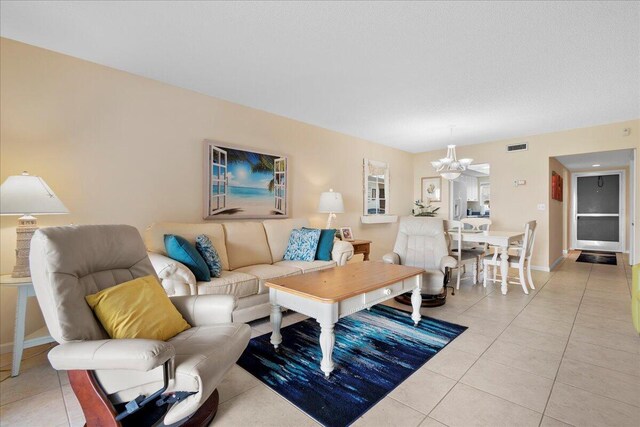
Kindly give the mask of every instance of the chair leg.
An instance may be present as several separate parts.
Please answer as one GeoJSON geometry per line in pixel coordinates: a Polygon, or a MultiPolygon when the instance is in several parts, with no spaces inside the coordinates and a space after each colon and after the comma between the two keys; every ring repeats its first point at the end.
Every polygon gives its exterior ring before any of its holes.
{"type": "Polygon", "coordinates": [[[114,407],[98,384],[92,371],[84,370],[70,370],[68,373],[70,384],[79,402],[84,414],[87,426],[94,426],[117,427],[121,425],[115,418],[117,413],[114,407]]]}
{"type": "Polygon", "coordinates": [[[477,262],[473,264],[473,283],[474,285],[478,283],[478,269],[477,262]]]}
{"type": "Polygon", "coordinates": [[[483,286],[485,289],[487,285],[488,273],[488,266],[486,265],[484,265],[483,270],[483,286]]]}
{"type": "Polygon", "coordinates": [[[527,271],[528,281],[529,285],[532,290],[536,290],[535,289],[534,283],[531,276],[531,271],[530,260],[528,260],[527,263],[527,271]]]}
{"type": "Polygon", "coordinates": [[[493,273],[493,281],[496,282],[497,280],[497,275],[498,265],[494,265],[493,267],[492,265],[493,273]]]}
{"type": "Polygon", "coordinates": [[[461,281],[460,274],[461,268],[459,265],[456,271],[457,271],[456,277],[457,275],[457,280],[456,289],[459,290],[460,284],[460,279],[461,281]]]}
{"type": "Polygon", "coordinates": [[[527,284],[524,273],[524,264],[520,264],[519,267],[519,275],[520,283],[522,287],[525,294],[529,294],[527,286],[527,284]]]}

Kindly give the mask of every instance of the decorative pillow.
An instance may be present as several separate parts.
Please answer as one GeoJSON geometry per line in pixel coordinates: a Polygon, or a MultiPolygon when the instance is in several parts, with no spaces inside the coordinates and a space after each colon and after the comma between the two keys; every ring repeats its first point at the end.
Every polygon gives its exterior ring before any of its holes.
{"type": "MultiPolygon", "coordinates": [[[[331,261],[331,252],[333,247],[336,229],[320,229],[320,235],[318,245],[315,256],[315,260],[331,261]]],[[[312,230],[309,228],[303,227],[304,230],[312,230]]]]}
{"type": "Polygon", "coordinates": [[[151,339],[165,341],[191,327],[181,315],[172,303],[162,287],[154,276],[149,275],[123,283],[85,297],[87,302],[100,322],[111,338],[116,339],[130,338],[151,339]]]}
{"type": "Polygon", "coordinates": [[[213,244],[207,235],[202,234],[196,237],[196,248],[204,260],[208,267],[211,275],[213,277],[219,278],[221,275],[221,262],[218,254],[213,244]]]}
{"type": "Polygon", "coordinates": [[[288,245],[283,258],[285,260],[313,261],[314,260],[320,236],[320,229],[293,229],[290,235],[288,245]]]}
{"type": "Polygon", "coordinates": [[[194,246],[181,236],[170,234],[165,234],[164,237],[165,248],[169,257],[185,265],[191,270],[198,281],[211,281],[211,274],[206,263],[194,246]]]}

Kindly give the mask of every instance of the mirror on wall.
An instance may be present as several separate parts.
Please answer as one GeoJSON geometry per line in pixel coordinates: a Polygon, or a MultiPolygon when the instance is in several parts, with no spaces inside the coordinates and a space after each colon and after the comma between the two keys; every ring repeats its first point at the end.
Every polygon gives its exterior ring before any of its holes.
{"type": "Polygon", "coordinates": [[[364,159],[363,176],[364,187],[363,198],[364,203],[363,212],[361,219],[362,223],[373,223],[394,222],[397,220],[397,216],[389,214],[390,203],[389,166],[386,162],[364,159]]]}

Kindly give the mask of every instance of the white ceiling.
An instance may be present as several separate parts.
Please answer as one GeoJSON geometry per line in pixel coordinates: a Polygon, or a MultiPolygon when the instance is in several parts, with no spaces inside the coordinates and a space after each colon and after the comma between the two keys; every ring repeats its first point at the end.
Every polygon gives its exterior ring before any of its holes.
{"type": "Polygon", "coordinates": [[[560,156],[556,157],[557,160],[565,166],[568,170],[573,171],[588,169],[592,168],[595,170],[594,164],[600,165],[597,169],[628,166],[633,158],[633,150],[629,149],[624,150],[618,150],[574,155],[560,156]]]}
{"type": "Polygon", "coordinates": [[[463,145],[638,118],[640,114],[640,2],[160,2],[152,1],[130,2],[59,2],[0,2],[0,35],[164,82],[413,152],[442,148],[448,143],[463,145]],[[451,139],[449,127],[456,126],[451,139]]]}

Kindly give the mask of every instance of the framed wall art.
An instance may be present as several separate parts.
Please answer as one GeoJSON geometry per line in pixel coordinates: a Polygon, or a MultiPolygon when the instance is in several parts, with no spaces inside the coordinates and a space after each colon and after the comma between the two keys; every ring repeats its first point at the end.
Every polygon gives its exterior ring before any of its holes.
{"type": "Polygon", "coordinates": [[[274,153],[269,153],[250,148],[233,146],[209,140],[204,140],[204,219],[249,219],[284,218],[288,217],[287,166],[287,157],[274,153]]]}
{"type": "Polygon", "coordinates": [[[552,170],[551,185],[551,189],[552,199],[563,202],[563,181],[562,176],[553,171],[552,170]]]}
{"type": "Polygon", "coordinates": [[[424,202],[441,202],[441,195],[442,177],[423,177],[421,180],[421,200],[424,202]]]}

